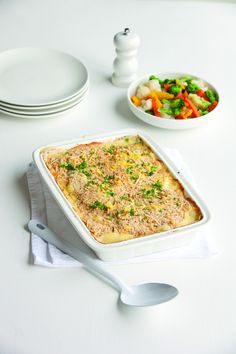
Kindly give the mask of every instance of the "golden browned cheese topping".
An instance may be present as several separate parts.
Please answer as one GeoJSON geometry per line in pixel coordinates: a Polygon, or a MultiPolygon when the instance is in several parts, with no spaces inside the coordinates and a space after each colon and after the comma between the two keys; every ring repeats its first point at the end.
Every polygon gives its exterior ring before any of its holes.
{"type": "Polygon", "coordinates": [[[111,141],[79,145],[67,150],[56,148],[45,149],[42,153],[47,167],[72,207],[87,227],[94,238],[101,243],[111,243],[158,233],[197,222],[203,217],[197,205],[190,199],[185,197],[183,188],[160,159],[154,153],[146,143],[138,136],[128,136],[111,141]]]}

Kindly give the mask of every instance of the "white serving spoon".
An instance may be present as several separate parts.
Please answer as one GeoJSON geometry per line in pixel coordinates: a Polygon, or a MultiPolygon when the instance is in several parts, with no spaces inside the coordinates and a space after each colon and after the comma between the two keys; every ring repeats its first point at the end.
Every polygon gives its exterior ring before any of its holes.
{"type": "Polygon", "coordinates": [[[108,279],[113,283],[114,283],[120,292],[120,299],[124,304],[132,306],[149,306],[163,303],[172,299],[178,294],[178,290],[173,286],[167,284],[157,283],[150,283],[140,284],[132,286],[128,286],[116,276],[108,271],[107,271],[105,263],[97,259],[92,258],[88,255],[76,248],[66,240],[61,240],[54,232],[37,220],[30,220],[28,224],[29,230],[43,239],[77,260],[90,270],[99,274],[108,279]]]}

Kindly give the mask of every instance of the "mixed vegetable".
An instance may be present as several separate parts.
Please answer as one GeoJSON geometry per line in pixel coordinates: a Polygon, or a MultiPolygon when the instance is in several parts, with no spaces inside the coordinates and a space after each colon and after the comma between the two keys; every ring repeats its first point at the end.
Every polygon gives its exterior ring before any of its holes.
{"type": "Polygon", "coordinates": [[[162,80],[154,75],[151,75],[148,81],[139,85],[134,96],[130,97],[134,105],[141,110],[154,116],[175,119],[189,119],[199,117],[205,115],[213,110],[218,105],[218,96],[216,92],[208,88],[202,80],[189,77],[181,77],[177,79],[168,79],[162,80]]]}

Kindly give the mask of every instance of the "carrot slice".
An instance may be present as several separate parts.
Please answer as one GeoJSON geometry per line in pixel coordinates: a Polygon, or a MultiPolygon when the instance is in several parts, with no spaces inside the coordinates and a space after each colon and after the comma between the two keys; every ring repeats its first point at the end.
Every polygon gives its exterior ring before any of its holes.
{"type": "Polygon", "coordinates": [[[168,91],[168,89],[173,85],[171,84],[165,84],[163,85],[164,89],[168,91]]]}
{"type": "Polygon", "coordinates": [[[200,88],[197,92],[197,95],[201,97],[205,96],[204,95],[204,91],[201,89],[200,88]]]}
{"type": "Polygon", "coordinates": [[[199,89],[197,93],[198,96],[209,102],[209,99],[204,91],[205,90],[199,89]]]}
{"type": "Polygon", "coordinates": [[[157,97],[152,97],[152,108],[155,116],[160,117],[160,112],[158,110],[159,106],[158,108],[158,101],[161,103],[157,97]]]}
{"type": "Polygon", "coordinates": [[[182,120],[187,119],[182,116],[184,115],[181,115],[181,113],[175,117],[175,119],[182,120]]]}
{"type": "Polygon", "coordinates": [[[196,107],[190,99],[186,98],[184,100],[187,107],[191,109],[192,111],[192,116],[195,117],[199,117],[200,115],[196,107]]]}
{"type": "Polygon", "coordinates": [[[184,91],[182,95],[183,97],[183,99],[188,98],[188,94],[187,91],[184,91]]]}
{"type": "Polygon", "coordinates": [[[208,97],[204,91],[204,94],[202,98],[207,101],[210,102],[208,97]]]}
{"type": "Polygon", "coordinates": [[[162,104],[157,94],[158,93],[154,91],[152,92],[151,93],[151,97],[155,99],[157,108],[163,107],[162,106],[162,104]]]}
{"type": "Polygon", "coordinates": [[[176,99],[182,98],[183,94],[182,96],[182,92],[180,92],[175,96],[175,100],[176,99]]]}
{"type": "Polygon", "coordinates": [[[209,105],[208,111],[210,112],[217,106],[218,102],[219,101],[214,101],[211,105],[210,107],[209,105]]]}

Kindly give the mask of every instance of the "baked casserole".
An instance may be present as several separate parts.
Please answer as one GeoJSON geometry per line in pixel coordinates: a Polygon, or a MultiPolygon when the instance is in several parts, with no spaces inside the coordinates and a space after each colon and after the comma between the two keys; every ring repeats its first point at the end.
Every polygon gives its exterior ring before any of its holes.
{"type": "Polygon", "coordinates": [[[42,155],[45,164],[69,203],[75,212],[84,223],[92,235],[98,242],[107,244],[150,235],[192,224],[202,219],[202,214],[199,208],[193,200],[185,195],[184,189],[178,180],[172,175],[167,167],[144,141],[136,134],[102,142],[94,142],[87,144],[80,144],[68,149],[50,147],[43,150],[42,155]]]}

